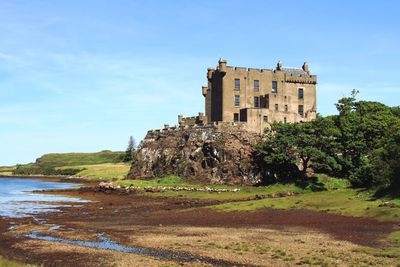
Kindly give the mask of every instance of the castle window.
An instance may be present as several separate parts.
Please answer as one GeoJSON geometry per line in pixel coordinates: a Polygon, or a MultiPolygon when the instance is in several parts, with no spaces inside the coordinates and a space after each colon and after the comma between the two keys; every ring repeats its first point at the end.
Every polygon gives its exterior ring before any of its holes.
{"type": "Polygon", "coordinates": [[[240,79],[234,79],[234,90],[238,90],[236,91],[240,90],[240,79]]]}
{"type": "Polygon", "coordinates": [[[275,104],[275,111],[278,111],[279,109],[279,108],[278,104],[275,104]]]}
{"type": "Polygon", "coordinates": [[[257,96],[255,96],[254,99],[254,106],[255,108],[259,108],[260,106],[260,98],[257,96]]]}
{"type": "Polygon", "coordinates": [[[287,119],[288,118],[284,117],[284,123],[287,123],[287,119]]]}
{"type": "Polygon", "coordinates": [[[263,122],[268,122],[268,116],[263,116],[263,122]]]}
{"type": "Polygon", "coordinates": [[[239,107],[240,105],[240,96],[239,95],[235,95],[234,98],[234,106],[239,107]]]}
{"type": "Polygon", "coordinates": [[[277,81],[272,81],[272,91],[273,93],[277,93],[278,89],[278,85],[277,81]]]}
{"type": "Polygon", "coordinates": [[[303,99],[304,97],[304,89],[302,88],[298,88],[298,97],[299,99],[303,99]]]}
{"type": "Polygon", "coordinates": [[[298,108],[298,114],[303,117],[304,115],[304,106],[303,105],[299,105],[298,108]]]}
{"type": "Polygon", "coordinates": [[[269,94],[265,95],[263,103],[263,106],[261,107],[269,109],[269,95],[267,95],[269,94]]]}
{"type": "Polygon", "coordinates": [[[288,112],[288,106],[289,105],[285,104],[285,112],[288,112]]]}
{"type": "Polygon", "coordinates": [[[257,92],[259,91],[259,80],[254,80],[254,91],[257,92]]]}
{"type": "Polygon", "coordinates": [[[239,114],[238,113],[234,113],[234,122],[238,122],[239,120],[239,114]]]}

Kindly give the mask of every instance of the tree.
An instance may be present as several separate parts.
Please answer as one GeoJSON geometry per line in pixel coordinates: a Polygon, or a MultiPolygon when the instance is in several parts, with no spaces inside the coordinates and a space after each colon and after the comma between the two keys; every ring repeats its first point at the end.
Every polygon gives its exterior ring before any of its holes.
{"type": "Polygon", "coordinates": [[[327,172],[333,172],[340,168],[334,156],[337,152],[335,142],[337,134],[332,118],[328,118],[318,117],[315,121],[300,123],[293,123],[289,124],[281,123],[276,123],[272,124],[271,128],[267,133],[267,140],[258,147],[258,151],[262,155],[264,162],[264,167],[267,171],[267,182],[274,182],[278,181],[282,182],[291,181],[298,179],[305,178],[310,170],[323,170],[327,172]]]}
{"type": "Polygon", "coordinates": [[[391,129],[385,137],[381,141],[381,146],[373,151],[370,160],[370,169],[371,175],[372,185],[380,189],[385,192],[399,196],[400,194],[400,120],[397,120],[397,123],[391,129]]]}
{"type": "Polygon", "coordinates": [[[296,163],[297,160],[295,147],[292,145],[295,143],[292,132],[296,132],[292,124],[274,123],[271,128],[267,133],[266,141],[257,146],[257,149],[262,159],[263,165],[263,169],[265,169],[267,173],[264,183],[287,182],[293,180],[299,177],[300,173],[296,163]]]}
{"type": "Polygon", "coordinates": [[[353,90],[351,96],[340,99],[336,105],[339,113],[335,121],[340,134],[338,141],[340,145],[338,156],[338,161],[342,168],[338,175],[349,179],[353,186],[360,187],[373,187],[378,184],[374,181],[376,178],[372,176],[372,170],[371,159],[373,155],[377,153],[377,149],[381,148],[384,144],[387,135],[398,121],[398,108],[391,108],[381,103],[368,101],[356,101],[356,96],[359,91],[353,90]]]}
{"type": "Polygon", "coordinates": [[[275,123],[271,125],[271,129],[267,131],[266,140],[257,147],[258,152],[262,159],[262,167],[267,175],[266,183],[291,181],[306,177],[308,169],[348,179],[354,187],[373,188],[384,190],[388,190],[392,193],[400,194],[400,107],[389,107],[381,103],[368,101],[356,101],[357,90],[353,90],[350,97],[339,99],[336,105],[339,115],[325,117],[317,116],[316,120],[308,122],[287,124],[275,123]]]}
{"type": "Polygon", "coordinates": [[[133,136],[130,136],[127,148],[125,152],[124,158],[123,161],[126,162],[131,162],[133,159],[135,155],[136,149],[136,142],[133,136]]]}

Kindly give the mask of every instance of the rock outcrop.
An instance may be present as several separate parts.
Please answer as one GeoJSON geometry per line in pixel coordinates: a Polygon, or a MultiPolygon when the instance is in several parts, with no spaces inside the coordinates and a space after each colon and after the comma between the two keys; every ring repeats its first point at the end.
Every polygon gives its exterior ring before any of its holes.
{"type": "Polygon", "coordinates": [[[133,161],[130,172],[128,176],[129,179],[138,179],[158,177],[169,175],[175,175],[188,178],[192,178],[201,181],[218,184],[254,184],[260,181],[262,175],[255,162],[255,152],[254,145],[261,141],[261,135],[247,131],[238,125],[226,124],[219,123],[202,126],[184,127],[176,127],[159,130],[149,131],[142,143],[133,161]]]}

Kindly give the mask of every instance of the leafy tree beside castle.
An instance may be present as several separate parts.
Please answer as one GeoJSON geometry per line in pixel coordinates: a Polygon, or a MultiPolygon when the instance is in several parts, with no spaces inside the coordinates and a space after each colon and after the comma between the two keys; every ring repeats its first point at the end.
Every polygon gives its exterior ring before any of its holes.
{"type": "Polygon", "coordinates": [[[333,173],[341,169],[335,156],[338,152],[337,142],[332,141],[337,138],[338,132],[331,117],[324,118],[319,116],[316,120],[302,123],[294,123],[286,124],[281,122],[272,124],[271,128],[267,133],[267,138],[265,142],[258,146],[258,151],[262,156],[265,164],[264,169],[267,170],[267,183],[276,182],[285,182],[298,179],[305,178],[310,169],[333,173]]]}
{"type": "Polygon", "coordinates": [[[316,120],[310,122],[287,124],[277,123],[272,125],[271,129],[267,132],[268,139],[258,146],[258,150],[263,159],[263,164],[267,174],[267,182],[284,181],[306,177],[307,169],[349,179],[353,186],[360,187],[377,188],[394,191],[399,191],[400,181],[400,107],[389,107],[381,103],[368,101],[357,101],[356,96],[358,92],[353,90],[351,96],[340,99],[336,105],[339,115],[324,117],[319,116],[316,120]]]}

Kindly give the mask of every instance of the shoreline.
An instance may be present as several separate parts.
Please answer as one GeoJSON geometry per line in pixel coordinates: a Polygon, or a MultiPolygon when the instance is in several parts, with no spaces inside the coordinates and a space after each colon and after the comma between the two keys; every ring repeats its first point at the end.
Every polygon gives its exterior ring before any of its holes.
{"type": "MultiPolygon", "coordinates": [[[[126,253],[79,247],[41,240],[33,240],[20,235],[37,230],[44,230],[52,226],[62,225],[61,229],[45,233],[52,236],[75,240],[95,240],[95,233],[101,233],[125,246],[139,247],[189,253],[201,258],[212,258],[226,263],[245,264],[249,259],[231,253],[221,254],[218,242],[226,239],[224,247],[232,246],[230,240],[244,240],[249,245],[256,244],[261,247],[272,241],[267,236],[272,234],[287,242],[295,243],[300,240],[305,243],[291,244],[289,246],[302,246],[318,247],[310,237],[314,237],[320,243],[334,244],[354,249],[360,246],[379,248],[385,245],[379,241],[397,228],[397,222],[382,222],[369,218],[360,218],[303,210],[282,210],[266,209],[254,212],[219,212],[206,207],[221,202],[213,200],[187,199],[176,197],[154,196],[138,193],[125,194],[97,192],[91,183],[84,183],[84,187],[74,189],[50,190],[48,194],[72,196],[96,202],[78,203],[72,207],[60,208],[61,212],[48,213],[37,216],[42,222],[27,218],[21,219],[10,219],[0,218],[0,254],[10,259],[47,266],[83,266],[90,261],[95,266],[109,266],[109,261],[118,260],[121,256],[153,266],[160,266],[171,263],[170,259],[162,260],[149,256],[131,255],[126,253]],[[261,239],[252,233],[261,232],[266,238],[261,239]],[[175,245],[184,242],[176,240],[187,240],[184,247],[175,245]],[[79,249],[79,257],[72,255],[79,249]],[[65,265],[60,264],[60,260],[66,260],[65,265]],[[41,249],[33,250],[33,246],[41,249]]],[[[264,265],[272,259],[259,255],[250,255],[256,265],[264,265]]],[[[281,266],[280,259],[274,259],[274,266],[281,266]]],[[[58,179],[61,177],[36,177],[47,179],[58,179]]],[[[205,261],[197,266],[208,266],[205,261]]],[[[243,250],[242,254],[250,253],[243,250]]]]}
{"type": "Polygon", "coordinates": [[[97,184],[102,180],[98,180],[81,177],[60,176],[56,176],[36,175],[4,175],[0,174],[0,179],[4,178],[19,179],[17,178],[24,179],[33,179],[45,181],[61,182],[72,183],[86,184],[91,185],[97,184]]]}

